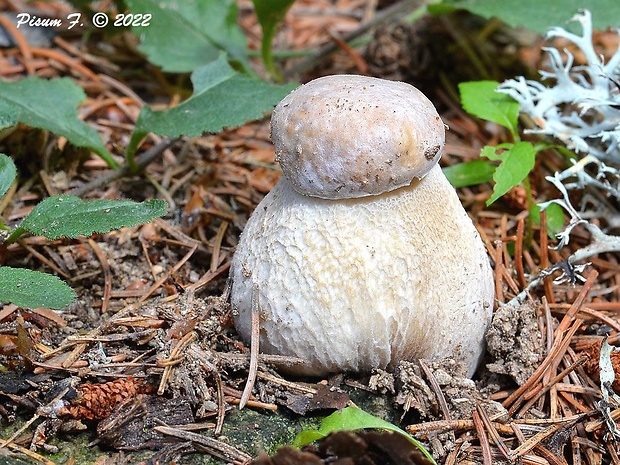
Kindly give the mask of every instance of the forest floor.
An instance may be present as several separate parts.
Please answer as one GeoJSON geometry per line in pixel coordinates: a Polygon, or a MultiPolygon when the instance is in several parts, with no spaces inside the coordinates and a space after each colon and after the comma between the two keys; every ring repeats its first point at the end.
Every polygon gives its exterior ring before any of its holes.
{"type": "MultiPolygon", "coordinates": [[[[266,118],[237,128],[163,144],[160,138],[148,135],[140,150],[162,147],[139,175],[122,176],[97,157],[45,131],[19,126],[0,135],[0,151],[14,159],[20,174],[19,183],[0,207],[3,222],[12,226],[22,220],[42,198],[58,193],[79,193],[84,199],[166,199],[171,213],[146,225],[73,240],[30,236],[0,251],[0,264],[53,272],[71,284],[79,299],[63,311],[0,304],[0,463],[93,464],[147,463],[247,463],[265,449],[270,455],[305,428],[316,428],[323,416],[352,404],[402,427],[425,445],[440,464],[505,463],[518,460],[531,464],[620,463],[599,408],[598,350],[607,331],[610,343],[620,338],[620,265],[613,253],[593,258],[580,285],[555,284],[552,275],[530,290],[524,304],[506,305],[542,270],[589,242],[587,232],[576,228],[570,246],[556,253],[543,225],[529,220],[527,190],[517,186],[489,208],[484,204],[493,191],[490,183],[459,189],[458,195],[480,232],[494,266],[497,308],[489,340],[489,354],[473,380],[466,379],[458,360],[404,362],[390,372],[378,370],[368,375],[336,374],[321,380],[292,377],[279,369],[277,358],[261,355],[253,394],[243,410],[238,408],[248,377],[249,350],[235,333],[227,297],[229,264],[242,229],[253,209],[280,178],[266,118]]],[[[410,82],[430,97],[449,128],[442,166],[478,159],[481,148],[510,140],[504,128],[472,118],[460,107],[457,84],[480,79],[502,80],[520,75],[534,77],[545,62],[542,37],[463,13],[375,24],[353,47],[341,39],[369,22],[389,3],[366,0],[299,0],[290,10],[275,39],[275,50],[310,51],[306,56],[280,59],[287,79],[303,82],[327,74],[354,73],[410,82]],[[335,44],[332,54],[312,53],[335,44]]],[[[36,39],[20,29],[17,44],[0,47],[0,79],[14,81],[33,74],[44,78],[69,77],[87,92],[80,116],[99,131],[112,153],[122,153],[144,100],[165,108],[179,103],[189,91],[188,77],[164,73],[137,52],[137,39],[128,30],[111,35],[92,28],[57,30],[36,39]]],[[[394,437],[360,435],[338,437],[340,454],[353,454],[350,444],[366,444],[369,463],[396,463],[394,437]]],[[[539,159],[529,178],[534,203],[556,197],[545,176],[560,170],[565,160],[550,151],[539,159]]],[[[259,50],[261,32],[250,1],[239,1],[239,22],[253,51],[259,50]]],[[[28,2],[28,9],[43,17],[65,17],[72,10],[65,2],[28,2]]],[[[18,12],[23,2],[9,1],[3,8],[0,25],[11,33],[9,14],[18,12]]],[[[614,34],[599,33],[602,53],[615,51],[614,34]]],[[[293,450],[285,462],[263,458],[260,463],[303,463],[293,450]]],[[[307,451],[316,461],[325,450],[313,445],[307,451]]],[[[418,456],[412,463],[429,463],[418,456]]]]}

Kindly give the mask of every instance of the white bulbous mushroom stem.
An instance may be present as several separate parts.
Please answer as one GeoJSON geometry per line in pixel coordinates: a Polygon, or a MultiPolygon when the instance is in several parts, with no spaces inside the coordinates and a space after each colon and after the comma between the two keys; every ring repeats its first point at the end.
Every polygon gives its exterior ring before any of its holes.
{"type": "Polygon", "coordinates": [[[236,327],[243,339],[249,340],[251,327],[252,290],[255,282],[259,285],[261,312],[261,352],[301,357],[308,362],[303,373],[314,375],[343,371],[363,371],[394,366],[399,361],[419,358],[436,359],[450,355],[465,361],[472,376],[484,351],[484,335],[491,319],[494,293],[492,272],[482,241],[452,187],[437,164],[422,180],[415,179],[409,186],[379,195],[356,199],[326,200],[299,195],[284,177],[258,206],[242,234],[231,268],[233,283],[231,298],[236,327]]]}

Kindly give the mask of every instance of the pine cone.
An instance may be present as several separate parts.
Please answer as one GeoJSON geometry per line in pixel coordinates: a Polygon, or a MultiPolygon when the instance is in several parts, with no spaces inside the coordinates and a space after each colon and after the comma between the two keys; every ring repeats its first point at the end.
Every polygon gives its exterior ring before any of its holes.
{"type": "Polygon", "coordinates": [[[84,383],[77,388],[78,396],[61,414],[67,414],[78,420],[100,420],[106,418],[121,404],[134,397],[139,393],[145,391],[144,387],[141,382],[132,377],[128,377],[105,383],[97,384],[84,383]]]}

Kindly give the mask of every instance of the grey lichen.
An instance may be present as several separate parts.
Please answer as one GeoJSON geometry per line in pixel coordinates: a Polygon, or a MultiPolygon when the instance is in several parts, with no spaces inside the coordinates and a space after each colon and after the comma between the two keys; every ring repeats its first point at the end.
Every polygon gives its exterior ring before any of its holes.
{"type": "MultiPolygon", "coordinates": [[[[558,270],[563,270],[563,278],[574,283],[579,274],[575,264],[599,253],[620,250],[620,238],[612,233],[620,227],[620,214],[617,207],[620,196],[620,48],[607,60],[594,49],[591,13],[584,9],[571,19],[581,24],[582,34],[578,35],[559,27],[550,29],[547,39],[559,38],[568,40],[577,46],[585,59],[585,65],[575,65],[575,56],[565,48],[563,60],[562,52],[553,47],[544,48],[549,58],[549,70],[540,71],[543,81],[550,81],[549,85],[521,77],[505,81],[499,86],[498,91],[510,95],[521,105],[520,111],[531,119],[535,126],[525,132],[551,136],[559,140],[577,155],[571,167],[546,178],[562,193],[562,198],[551,200],[540,205],[543,210],[554,203],[562,207],[570,216],[570,222],[558,236],[558,249],[568,244],[572,230],[579,225],[583,225],[591,235],[591,244],[577,251],[565,262],[548,271],[547,275],[558,270]],[[579,208],[573,207],[569,193],[576,189],[582,193],[579,208]]],[[[522,300],[517,297],[513,303],[522,300]]]]}

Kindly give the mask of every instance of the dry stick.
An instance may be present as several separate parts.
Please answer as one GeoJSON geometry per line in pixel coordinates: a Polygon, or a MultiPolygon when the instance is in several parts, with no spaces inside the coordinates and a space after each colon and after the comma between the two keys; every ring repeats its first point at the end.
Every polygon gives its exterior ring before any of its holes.
{"type": "Polygon", "coordinates": [[[218,406],[216,427],[214,433],[216,436],[220,435],[222,430],[225,416],[225,389],[220,376],[218,368],[209,360],[209,356],[199,347],[195,343],[189,346],[188,351],[191,355],[199,360],[201,368],[208,374],[215,378],[217,390],[217,406],[218,406]]]}
{"type": "Polygon", "coordinates": [[[523,251],[524,229],[524,218],[520,218],[517,225],[517,229],[515,245],[515,268],[517,275],[519,286],[523,289],[527,286],[527,282],[525,277],[523,263],[523,251]]]}
{"type": "Polygon", "coordinates": [[[229,224],[227,221],[222,221],[219,227],[215,237],[213,241],[213,248],[210,266],[210,270],[212,273],[216,272],[218,266],[221,248],[222,242],[227,228],[229,224]]]}
{"type": "MultiPolygon", "coordinates": [[[[429,3],[429,0],[403,0],[378,12],[371,20],[361,25],[354,31],[341,37],[344,42],[350,42],[363,35],[371,29],[381,24],[406,15],[416,10],[429,3]]],[[[333,53],[340,49],[339,45],[332,42],[319,49],[317,53],[307,58],[284,72],[286,79],[292,78],[312,68],[333,53]]]]}
{"type": "Polygon", "coordinates": [[[26,242],[21,239],[18,239],[18,244],[22,247],[30,254],[46,265],[54,270],[58,274],[68,281],[72,277],[65,272],[53,262],[39,252],[35,249],[27,244],[26,242]]]}
{"type": "Polygon", "coordinates": [[[104,291],[102,301],[101,313],[107,313],[109,305],[112,288],[112,276],[109,264],[103,251],[99,246],[93,239],[89,238],[88,242],[100,262],[104,278],[104,291]]]}
{"type": "MultiPolygon", "coordinates": [[[[564,342],[561,337],[557,337],[554,342],[551,350],[543,361],[523,385],[516,390],[501,403],[506,408],[511,405],[509,412],[512,416],[521,403],[516,401],[523,398],[522,397],[524,393],[538,382],[552,362],[560,353],[564,342]]],[[[576,320],[574,325],[568,333],[569,337],[565,338],[570,342],[570,337],[578,330],[582,320],[576,320]]],[[[569,347],[567,343],[565,347],[569,347]]]]}
{"type": "MultiPolygon", "coordinates": [[[[90,182],[78,188],[72,190],[67,194],[78,196],[80,197],[91,191],[99,188],[110,183],[115,180],[134,174],[130,167],[125,165],[120,168],[103,174],[94,179],[90,182]]],[[[143,169],[168,148],[177,139],[163,139],[162,141],[136,158],[136,164],[139,169],[143,169]]]]}
{"type": "MultiPolygon", "coordinates": [[[[110,327],[115,321],[128,315],[134,308],[138,308],[139,304],[143,302],[158,288],[165,282],[172,273],[176,273],[194,253],[198,246],[194,246],[170,271],[166,273],[146,291],[138,301],[138,302],[127,307],[114,315],[114,317],[88,333],[88,336],[100,336],[106,328],[110,327]]],[[[75,347],[71,353],[63,363],[62,366],[66,368],[70,367],[84,351],[87,347],[87,343],[80,343],[75,347]]]]}
{"type": "MultiPolygon", "coordinates": [[[[423,439],[427,437],[429,433],[435,433],[440,434],[451,431],[468,431],[474,428],[473,420],[467,419],[459,419],[457,420],[441,420],[422,423],[409,425],[405,428],[411,435],[420,435],[423,439]]],[[[492,422],[491,426],[502,434],[511,434],[512,429],[509,425],[501,424],[503,423],[492,422]]]]}
{"type": "Polygon", "coordinates": [[[495,301],[501,304],[504,302],[504,298],[502,282],[502,275],[501,271],[503,263],[502,262],[503,255],[502,250],[502,244],[500,240],[494,242],[495,248],[495,252],[494,256],[495,262],[495,301]]]}
{"type": "Polygon", "coordinates": [[[227,270],[231,266],[231,262],[229,261],[220,266],[215,272],[207,271],[198,281],[186,288],[186,291],[192,290],[196,291],[207,284],[211,281],[217,276],[227,270]]]}
{"type": "MultiPolygon", "coordinates": [[[[0,449],[8,446],[25,430],[35,421],[41,416],[36,412],[31,419],[27,422],[20,428],[8,439],[0,442],[0,449]]],[[[48,408],[55,405],[59,401],[69,392],[69,386],[63,390],[50,402],[45,406],[48,408]]]]}
{"type": "Polygon", "coordinates": [[[167,272],[150,287],[142,296],[137,303],[142,303],[156,290],[172,275],[174,274],[188,261],[198,248],[197,244],[194,245],[186,254],[172,269],[167,272]]]}
{"type": "Polygon", "coordinates": [[[492,423],[487,414],[480,404],[476,404],[476,412],[479,416],[492,439],[495,444],[498,448],[500,452],[505,458],[509,459],[510,455],[510,449],[506,445],[499,435],[497,431],[493,426],[492,423]]]}
{"type": "Polygon", "coordinates": [[[32,55],[47,58],[53,60],[66,66],[70,71],[79,73],[88,79],[94,82],[99,82],[99,76],[74,58],[59,52],[51,49],[32,47],[31,49],[32,55]]]}
{"type": "Polygon", "coordinates": [[[56,463],[49,459],[40,455],[35,452],[16,444],[9,444],[7,447],[11,450],[21,453],[40,463],[44,465],[56,465],[56,463]]]}
{"type": "Polygon", "coordinates": [[[260,330],[260,322],[259,318],[260,314],[259,295],[259,289],[257,284],[254,284],[252,296],[251,329],[250,362],[248,375],[248,379],[240,400],[239,409],[242,409],[248,401],[251,395],[255,382],[257,374],[259,346],[260,330]]]}
{"type": "Polygon", "coordinates": [[[182,353],[189,344],[198,337],[196,333],[192,331],[192,332],[185,334],[178,342],[172,350],[168,359],[159,361],[157,366],[165,366],[157,392],[157,394],[161,396],[165,391],[166,386],[172,374],[173,367],[183,359],[182,353]]]}
{"type": "Polygon", "coordinates": [[[558,457],[541,444],[539,442],[535,447],[536,452],[551,465],[567,465],[567,462],[563,459],[558,457]]]}
{"type": "Polygon", "coordinates": [[[449,421],[452,419],[446,400],[441,388],[438,383],[433,373],[422,359],[418,359],[418,364],[422,369],[426,377],[430,383],[433,390],[437,399],[445,419],[449,421]]]}
{"type": "MultiPolygon", "coordinates": [[[[552,348],[545,359],[525,383],[511,394],[502,404],[506,407],[511,404],[534,384],[539,380],[551,362],[560,352],[560,347],[564,345],[561,337],[568,329],[577,312],[591,289],[598,274],[597,270],[592,270],[590,273],[579,294],[559,324],[554,334],[555,338],[552,348]]],[[[576,318],[574,323],[571,336],[575,333],[582,320],[576,318]]],[[[566,348],[571,339],[567,338],[566,348]]]]}
{"type": "Polygon", "coordinates": [[[480,444],[482,452],[483,465],[493,465],[492,454],[489,441],[484,428],[484,425],[479,415],[478,411],[473,411],[473,422],[480,444]]]}
{"type": "MultiPolygon", "coordinates": [[[[541,263],[540,265],[542,269],[548,268],[550,264],[549,259],[548,240],[547,231],[546,212],[541,210],[540,215],[540,237],[541,263]]],[[[552,281],[550,277],[543,278],[544,291],[549,303],[555,303],[555,298],[553,292],[552,281]]]]}
{"type": "MultiPolygon", "coordinates": [[[[552,387],[557,385],[558,382],[579,366],[583,365],[587,361],[588,357],[586,355],[582,355],[582,356],[549,381],[549,383],[547,384],[528,400],[528,402],[522,407],[521,412],[524,413],[528,411],[530,407],[534,405],[538,399],[548,392],[552,387]]],[[[528,392],[524,397],[526,399],[530,397],[528,392]]]]}
{"type": "Polygon", "coordinates": [[[238,450],[229,444],[198,434],[192,432],[170,427],[162,426],[157,426],[152,429],[158,432],[184,440],[190,441],[196,445],[202,446],[209,454],[226,461],[230,461],[236,464],[242,464],[252,459],[252,457],[238,450]]]}
{"type": "Polygon", "coordinates": [[[7,16],[0,15],[0,24],[10,35],[16,42],[17,46],[24,58],[23,64],[29,77],[35,74],[35,70],[32,63],[33,58],[29,44],[25,37],[13,22],[7,16]]]}
{"type": "MultiPolygon", "coordinates": [[[[568,348],[572,338],[581,325],[583,320],[576,319],[572,327],[567,332],[564,338],[557,338],[558,344],[556,349],[545,359],[541,365],[541,367],[545,367],[539,372],[535,370],[536,378],[531,384],[530,381],[534,378],[532,377],[525,383],[529,388],[540,380],[541,376],[545,374],[549,368],[557,358],[562,357],[568,348]]],[[[520,396],[508,410],[510,416],[515,416],[516,412],[519,408],[521,404],[525,399],[524,396],[520,396]]],[[[556,420],[553,416],[552,419],[556,420]]]]}
{"type": "Polygon", "coordinates": [[[581,465],[581,455],[579,443],[576,440],[576,439],[575,435],[571,436],[571,451],[572,461],[573,465],[581,465]]]}
{"type": "Polygon", "coordinates": [[[607,449],[609,452],[612,459],[613,464],[616,465],[620,465],[620,458],[616,449],[616,441],[609,441],[609,445],[607,449]]]}
{"type": "MultiPolygon", "coordinates": [[[[598,311],[586,306],[582,306],[578,313],[579,317],[585,320],[587,320],[586,316],[591,317],[594,319],[599,320],[610,326],[613,329],[618,332],[620,332],[620,322],[617,321],[598,311]]],[[[553,306],[555,313],[562,313],[563,309],[564,304],[554,304],[553,306]]]]}

